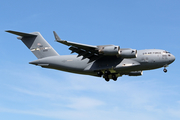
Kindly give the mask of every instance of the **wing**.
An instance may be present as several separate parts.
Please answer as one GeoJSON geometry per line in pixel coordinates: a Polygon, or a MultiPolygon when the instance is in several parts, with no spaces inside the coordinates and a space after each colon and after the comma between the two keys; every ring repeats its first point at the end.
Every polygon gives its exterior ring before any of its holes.
{"type": "Polygon", "coordinates": [[[60,38],[55,31],[53,31],[56,41],[65,45],[70,46],[69,49],[69,50],[73,51],[70,53],[74,53],[74,52],[78,54],[77,58],[78,57],[83,56],[82,60],[86,58],[90,59],[89,60],[89,62],[91,62],[101,57],[103,55],[99,53],[99,47],[97,46],[88,45],[84,44],[77,43],[64,40],[61,40],[60,38]]]}

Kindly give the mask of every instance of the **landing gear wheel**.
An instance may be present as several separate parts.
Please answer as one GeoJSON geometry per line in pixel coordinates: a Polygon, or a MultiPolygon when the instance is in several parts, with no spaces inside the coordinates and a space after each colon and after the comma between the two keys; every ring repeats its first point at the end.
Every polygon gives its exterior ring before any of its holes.
{"type": "Polygon", "coordinates": [[[163,70],[166,74],[167,70],[165,67],[163,70]]]}
{"type": "Polygon", "coordinates": [[[117,79],[116,75],[114,74],[113,73],[112,78],[115,82],[117,79]]]}
{"type": "Polygon", "coordinates": [[[104,74],[109,75],[110,73],[110,71],[106,70],[105,69],[104,74]]]}
{"type": "Polygon", "coordinates": [[[100,78],[103,74],[103,72],[102,71],[98,71],[97,74],[100,78]]]}
{"type": "Polygon", "coordinates": [[[109,78],[108,77],[104,79],[107,80],[105,81],[109,82],[109,78]]]}
{"type": "Polygon", "coordinates": [[[104,77],[107,82],[110,80],[108,75],[112,74],[109,72],[111,71],[105,70],[104,73],[104,77]]]}
{"type": "Polygon", "coordinates": [[[107,82],[110,80],[107,74],[105,74],[104,77],[107,82]]]}

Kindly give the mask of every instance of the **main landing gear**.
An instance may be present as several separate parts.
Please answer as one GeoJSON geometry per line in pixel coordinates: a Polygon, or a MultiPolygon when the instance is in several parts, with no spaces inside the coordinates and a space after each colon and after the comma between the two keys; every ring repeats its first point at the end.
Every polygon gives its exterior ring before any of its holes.
{"type": "Polygon", "coordinates": [[[105,80],[108,82],[110,80],[108,76],[106,75],[104,75],[105,80]]]}
{"type": "Polygon", "coordinates": [[[104,73],[104,77],[107,82],[111,79],[109,79],[110,71],[106,70],[105,70],[104,73]]]}
{"type": "Polygon", "coordinates": [[[100,78],[103,74],[103,72],[102,71],[98,71],[97,74],[100,78]]]}
{"type": "Polygon", "coordinates": [[[115,82],[117,79],[117,78],[115,74],[112,74],[112,78],[115,82]]]}
{"type": "Polygon", "coordinates": [[[108,82],[110,79],[109,77],[110,75],[115,82],[117,79],[116,74],[110,74],[112,73],[108,70],[105,70],[104,73],[104,75],[102,71],[98,71],[97,74],[100,78],[103,74],[104,79],[108,82]]]}

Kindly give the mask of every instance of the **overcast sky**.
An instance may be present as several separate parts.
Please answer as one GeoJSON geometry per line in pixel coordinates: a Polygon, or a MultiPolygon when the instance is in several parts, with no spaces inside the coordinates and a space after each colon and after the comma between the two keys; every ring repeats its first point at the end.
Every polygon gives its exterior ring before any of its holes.
{"type": "Polygon", "coordinates": [[[0,62],[0,119],[5,120],[88,120],[180,120],[180,80],[179,76],[180,40],[180,0],[174,0],[141,0],[52,0],[2,0],[0,6],[0,53],[1,57],[0,62]],[[112,81],[107,82],[103,79],[90,76],[81,75],[54,70],[46,69],[36,66],[28,64],[29,62],[37,59],[26,47],[21,41],[16,39],[17,36],[4,32],[6,30],[13,30],[30,33],[31,32],[39,31],[43,36],[60,55],[70,54],[68,47],[54,41],[53,31],[56,31],[59,36],[65,40],[86,44],[95,45],[102,45],[111,44],[118,45],[122,48],[145,49],[163,49],[171,52],[176,58],[175,62],[168,67],[168,72],[164,73],[162,68],[156,70],[144,71],[143,76],[135,77],[124,76],[119,78],[116,82],[112,81]]]}

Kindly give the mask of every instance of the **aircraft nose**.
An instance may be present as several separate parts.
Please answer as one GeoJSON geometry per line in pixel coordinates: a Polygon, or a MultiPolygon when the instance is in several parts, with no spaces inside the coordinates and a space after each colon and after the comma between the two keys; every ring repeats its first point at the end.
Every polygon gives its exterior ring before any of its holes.
{"type": "Polygon", "coordinates": [[[170,59],[171,63],[175,61],[175,56],[171,54],[171,61],[170,59]]]}

